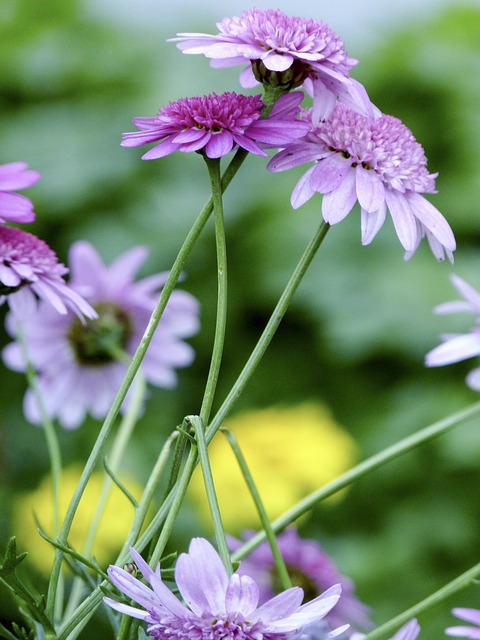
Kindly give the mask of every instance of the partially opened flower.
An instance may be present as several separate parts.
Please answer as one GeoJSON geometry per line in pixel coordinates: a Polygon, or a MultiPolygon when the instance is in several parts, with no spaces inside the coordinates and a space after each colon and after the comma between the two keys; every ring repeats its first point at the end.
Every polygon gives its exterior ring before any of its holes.
{"type": "Polygon", "coordinates": [[[210,158],[221,158],[240,146],[255,155],[267,156],[262,147],[282,147],[308,132],[306,124],[295,119],[303,94],[299,92],[281,97],[273,107],[267,119],[260,119],[263,106],[260,96],[245,96],[230,92],[219,95],[213,93],[203,97],[183,98],[160,109],[156,116],[134,118],[133,122],[139,130],[123,134],[122,146],[132,147],[150,143],[158,143],[141,158],[146,160],[164,157],[178,150],[184,152],[202,151],[210,158]]]}
{"type": "Polygon", "coordinates": [[[40,174],[36,171],[27,169],[28,165],[23,162],[15,162],[1,165],[0,166],[0,225],[8,221],[18,223],[31,223],[35,218],[32,202],[26,197],[14,192],[18,190],[26,188],[31,186],[39,180],[40,174]]]}
{"type": "Polygon", "coordinates": [[[320,21],[289,16],[279,10],[265,10],[254,8],[243,12],[240,17],[226,18],[217,24],[218,34],[192,33],[179,33],[172,39],[185,54],[202,54],[211,59],[212,67],[228,67],[248,63],[240,77],[242,87],[252,87],[260,82],[289,90],[299,86],[307,80],[312,84],[319,116],[323,118],[328,117],[338,97],[364,112],[370,110],[370,104],[364,88],[348,76],[350,69],[357,64],[357,60],[348,57],[343,42],[327,25],[320,21]]]}
{"type": "MultiPolygon", "coordinates": [[[[331,629],[344,624],[353,624],[362,628],[371,627],[367,607],[356,598],[352,581],[339,573],[333,561],[315,540],[300,538],[295,528],[291,527],[276,537],[278,546],[293,584],[302,587],[307,600],[313,599],[334,584],[340,584],[342,588],[342,596],[336,606],[327,615],[325,619],[331,629]]],[[[267,542],[263,542],[246,557],[241,562],[238,573],[248,575],[255,580],[260,590],[261,600],[273,597],[278,591],[279,581],[270,547],[267,542]]],[[[233,551],[242,545],[233,538],[228,544],[233,551]]],[[[251,536],[247,533],[244,537],[248,540],[251,536]]]]}
{"type": "MultiPolygon", "coordinates": [[[[129,359],[122,356],[132,356],[140,342],[158,298],[158,293],[169,274],[162,273],[134,282],[136,273],[146,258],[147,252],[144,247],[137,247],[121,255],[109,266],[104,265],[94,248],[88,242],[77,242],[70,248],[69,259],[71,270],[70,288],[76,295],[80,293],[91,303],[99,318],[83,324],[72,314],[61,316],[54,313],[50,306],[41,303],[35,316],[21,324],[28,356],[38,375],[38,386],[45,409],[51,418],[57,418],[64,428],[77,428],[89,412],[96,420],[105,417],[126,372],[129,359]]],[[[187,293],[179,290],[173,292],[142,363],[140,370],[146,380],[156,386],[170,388],[176,384],[175,368],[189,365],[193,359],[193,349],[182,340],[196,333],[199,326],[197,300],[187,293]]],[[[21,349],[15,342],[4,348],[3,357],[8,367],[23,372],[26,367],[21,349]]],[[[25,414],[32,423],[39,423],[41,418],[35,397],[27,390],[24,403],[25,414]]],[[[15,337],[15,324],[7,317],[7,328],[15,337]]]]}
{"type": "Polygon", "coordinates": [[[179,555],[175,570],[175,581],[185,605],[176,598],[161,579],[160,565],[153,571],[136,551],[131,550],[132,558],[150,586],[145,585],[126,571],[114,566],[109,567],[108,574],[113,584],[124,594],[140,605],[143,609],[124,604],[107,597],[103,599],[109,606],[129,616],[148,622],[147,633],[156,640],[173,637],[179,640],[190,640],[194,638],[207,638],[214,640],[286,640],[299,634],[307,626],[322,619],[339,600],[341,589],[338,584],[303,606],[303,590],[298,587],[291,588],[259,606],[259,588],[251,577],[235,573],[229,577],[218,554],[208,541],[195,537],[190,543],[189,552],[179,555]]]}
{"type": "Polygon", "coordinates": [[[445,630],[445,634],[449,636],[465,638],[477,640],[480,639],[480,610],[469,608],[456,608],[451,611],[455,616],[461,620],[471,623],[476,626],[465,625],[450,627],[445,630]]]}
{"type": "Polygon", "coordinates": [[[34,235],[19,229],[0,225],[0,305],[7,300],[17,320],[26,320],[36,308],[36,296],[44,301],[53,315],[64,314],[71,310],[80,317],[95,318],[96,313],[80,294],[69,287],[63,278],[69,270],[58,261],[56,254],[45,242],[34,235]]]}
{"type": "Polygon", "coordinates": [[[304,117],[311,121],[311,131],[303,140],[288,146],[273,157],[268,166],[269,171],[283,171],[310,161],[314,163],[297,183],[291,198],[292,206],[297,209],[316,193],[322,194],[322,213],[324,221],[332,225],[344,220],[358,200],[361,210],[361,243],[367,245],[372,241],[384,223],[388,208],[398,237],[406,252],[405,259],[411,258],[422,238],[426,236],[435,257],[440,260],[447,256],[452,263],[456,244],[452,230],[442,214],[424,197],[424,193],[435,193],[435,174],[427,173],[427,161],[422,146],[417,142],[409,129],[397,118],[387,115],[370,118],[361,115],[338,103],[327,122],[318,121],[312,112],[305,112],[304,117]]]}
{"type": "MultiPolygon", "coordinates": [[[[467,334],[449,334],[444,337],[444,342],[428,353],[425,358],[425,364],[430,367],[441,366],[457,362],[480,355],[480,293],[456,275],[452,275],[451,280],[458,293],[462,296],[463,300],[448,302],[437,306],[434,311],[439,314],[445,314],[459,312],[473,313],[477,316],[475,325],[467,334]]],[[[466,379],[468,386],[475,390],[480,392],[480,368],[476,368],[469,373],[466,379]]]]}

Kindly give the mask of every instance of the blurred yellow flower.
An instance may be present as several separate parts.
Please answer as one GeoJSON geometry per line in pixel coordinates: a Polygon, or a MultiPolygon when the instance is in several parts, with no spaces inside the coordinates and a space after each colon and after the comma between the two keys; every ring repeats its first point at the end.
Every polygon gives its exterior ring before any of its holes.
{"type": "MultiPolygon", "coordinates": [[[[355,464],[358,458],[358,449],[352,437],[335,422],[327,408],[317,403],[306,403],[291,407],[276,407],[246,412],[226,421],[225,425],[234,432],[271,521],[276,518],[309,493],[326,484],[355,464]]],[[[227,440],[222,434],[218,434],[209,447],[210,460],[223,521],[228,532],[235,533],[247,527],[257,527],[259,522],[254,505],[227,440]]],[[[209,523],[209,512],[201,472],[197,468],[189,490],[189,499],[198,506],[202,519],[209,523]]]]}
{"type": "MultiPolygon", "coordinates": [[[[14,505],[13,525],[19,551],[28,551],[27,561],[35,566],[38,571],[45,575],[50,574],[54,552],[52,546],[38,534],[34,513],[38,518],[41,528],[48,535],[52,537],[53,527],[53,514],[51,477],[48,475],[43,478],[36,489],[17,498],[14,505]]],[[[131,525],[134,514],[133,506],[123,493],[114,484],[103,511],[90,558],[94,555],[100,567],[105,569],[122,547],[131,525]]],[[[87,486],[78,508],[68,540],[69,545],[81,553],[90,523],[95,512],[105,474],[101,472],[94,472],[87,486]]],[[[59,513],[62,522],[83,469],[76,465],[67,468],[62,472],[59,497],[59,513]]],[[[125,485],[131,493],[137,497],[143,492],[140,486],[129,479],[125,485]]]]}

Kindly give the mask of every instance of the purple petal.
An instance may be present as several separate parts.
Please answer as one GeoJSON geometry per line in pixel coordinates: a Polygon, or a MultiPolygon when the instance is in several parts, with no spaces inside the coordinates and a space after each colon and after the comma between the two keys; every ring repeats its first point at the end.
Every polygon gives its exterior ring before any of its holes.
{"type": "Polygon", "coordinates": [[[321,80],[317,79],[312,82],[313,90],[313,99],[312,122],[315,127],[329,118],[336,104],[336,95],[329,90],[321,80]]]}
{"type": "Polygon", "coordinates": [[[313,166],[303,175],[297,183],[292,193],[291,198],[291,204],[294,209],[296,209],[303,205],[306,202],[315,194],[315,190],[311,187],[311,176],[314,170],[315,170],[315,166],[313,166]]]}
{"type": "Polygon", "coordinates": [[[188,554],[181,554],[177,560],[175,572],[175,580],[182,596],[189,607],[197,616],[205,613],[218,614],[225,613],[225,596],[228,585],[228,579],[226,571],[218,554],[209,542],[201,538],[193,538],[190,544],[188,554]]]}
{"type": "Polygon", "coordinates": [[[300,607],[298,611],[279,620],[267,624],[268,630],[283,633],[299,629],[305,626],[321,619],[333,608],[340,598],[341,589],[340,585],[334,585],[320,596],[300,607]]]}
{"type": "Polygon", "coordinates": [[[267,166],[268,170],[273,172],[286,170],[307,162],[327,157],[332,152],[320,150],[316,143],[304,142],[289,144],[286,148],[276,154],[270,161],[267,166]]]}
{"type": "Polygon", "coordinates": [[[420,628],[417,621],[414,618],[404,625],[390,640],[414,640],[417,638],[420,628]]]}
{"type": "Polygon", "coordinates": [[[250,616],[255,610],[258,604],[259,596],[259,590],[255,582],[248,576],[240,576],[237,574],[233,574],[230,579],[226,593],[225,604],[226,611],[228,614],[236,612],[240,612],[246,617],[250,616]]]}
{"type": "Polygon", "coordinates": [[[270,624],[292,614],[298,610],[303,599],[303,590],[298,587],[293,587],[279,594],[262,605],[257,610],[251,618],[252,622],[260,620],[269,625],[270,624]]]}
{"type": "Polygon", "coordinates": [[[466,384],[472,389],[476,391],[480,391],[480,368],[476,368],[469,373],[466,378],[466,384]]]}
{"type": "Polygon", "coordinates": [[[280,96],[272,108],[269,115],[269,119],[274,119],[278,118],[283,119],[293,119],[299,110],[299,107],[304,97],[303,91],[294,91],[280,96]]]}
{"type": "Polygon", "coordinates": [[[342,183],[333,191],[324,195],[322,203],[322,214],[325,221],[330,224],[336,224],[346,217],[353,207],[356,201],[355,173],[352,169],[346,175],[342,183]]]}
{"type": "Polygon", "coordinates": [[[232,149],[234,145],[234,141],[231,133],[225,130],[218,133],[213,134],[205,147],[206,155],[210,158],[220,158],[228,154],[232,149]]]}
{"type": "Polygon", "coordinates": [[[180,145],[172,142],[172,136],[169,136],[159,144],[154,147],[148,152],[142,156],[142,159],[147,160],[157,159],[163,157],[175,152],[180,148],[180,145]]]}
{"type": "Polygon", "coordinates": [[[415,250],[418,244],[418,230],[414,215],[407,199],[404,195],[399,192],[387,188],[385,191],[385,199],[392,218],[396,233],[402,245],[408,253],[415,250]]]}
{"type": "Polygon", "coordinates": [[[289,54],[280,54],[272,50],[266,53],[268,54],[263,53],[261,58],[263,63],[268,70],[277,72],[281,72],[286,70],[290,68],[294,62],[294,58],[289,54]]]}
{"type": "Polygon", "coordinates": [[[27,170],[27,164],[23,162],[13,162],[0,166],[0,190],[7,191],[12,191],[30,187],[40,179],[40,175],[37,171],[31,170],[27,170]]]}
{"type": "Polygon", "coordinates": [[[361,208],[361,231],[362,245],[368,245],[374,238],[384,223],[386,215],[386,205],[384,201],[377,211],[368,212],[361,208]]]}
{"type": "Polygon", "coordinates": [[[260,120],[250,126],[247,131],[249,136],[259,141],[267,144],[273,147],[284,146],[296,139],[301,138],[309,132],[309,124],[299,121],[288,121],[268,120],[260,120]]]}
{"type": "Polygon", "coordinates": [[[107,605],[114,609],[131,617],[137,618],[143,620],[149,617],[148,612],[125,604],[116,601],[108,597],[104,597],[103,600],[107,605]]]}
{"type": "Polygon", "coordinates": [[[240,79],[239,77],[240,85],[244,88],[251,88],[255,87],[260,83],[256,79],[254,75],[250,64],[245,68],[244,68],[240,74],[240,79]]]}
{"type": "Polygon", "coordinates": [[[471,608],[453,608],[452,612],[454,616],[466,621],[480,626],[480,610],[471,608]]]}
{"type": "Polygon", "coordinates": [[[450,279],[458,292],[466,301],[470,302],[472,306],[476,311],[480,312],[480,293],[465,281],[459,277],[454,274],[450,275],[450,279]]]}
{"type": "Polygon", "coordinates": [[[360,206],[368,212],[377,212],[385,200],[385,189],[382,181],[375,171],[364,169],[360,163],[356,168],[356,188],[358,199],[360,206]]]}
{"type": "Polygon", "coordinates": [[[431,351],[426,355],[425,360],[426,366],[441,366],[457,362],[476,356],[480,355],[480,335],[476,333],[468,333],[470,334],[456,336],[448,340],[431,351]]]}
{"type": "Polygon", "coordinates": [[[452,231],[448,223],[442,214],[427,200],[421,195],[411,191],[406,197],[414,214],[419,220],[437,239],[440,243],[450,251],[454,251],[456,247],[455,239],[452,231]]]}
{"type": "Polygon", "coordinates": [[[311,181],[311,185],[314,190],[323,194],[328,193],[336,189],[343,181],[346,175],[353,170],[350,161],[344,158],[339,153],[332,153],[324,159],[318,162],[312,175],[311,181]]]}

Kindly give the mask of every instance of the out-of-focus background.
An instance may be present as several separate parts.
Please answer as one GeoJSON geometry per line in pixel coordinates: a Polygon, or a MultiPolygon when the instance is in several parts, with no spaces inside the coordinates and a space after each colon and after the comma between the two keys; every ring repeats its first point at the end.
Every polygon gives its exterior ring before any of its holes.
{"type": "MultiPolygon", "coordinates": [[[[456,0],[340,2],[318,4],[301,0],[274,4],[288,13],[325,20],[345,42],[350,55],[361,61],[353,73],[382,111],[400,117],[424,146],[432,173],[438,170],[437,194],[430,199],[449,220],[459,242],[454,265],[436,263],[425,243],[407,264],[389,221],[369,247],[361,247],[358,210],[329,233],[267,355],[237,405],[235,414],[274,406],[295,407],[307,402],[320,405],[345,432],[352,463],[479,399],[463,382],[473,362],[428,371],[423,364],[424,354],[437,345],[439,334],[469,329],[474,318],[433,316],[433,306],[456,297],[448,276],[454,272],[480,289],[480,5],[456,0]]],[[[0,7],[0,163],[24,160],[43,177],[29,192],[38,216],[30,230],[47,240],[65,262],[70,242],[85,238],[94,244],[107,262],[135,244],[148,245],[151,254],[143,275],[168,269],[209,190],[205,166],[195,154],[179,154],[154,162],[141,162],[142,150],[119,147],[121,132],[132,130],[131,117],[153,115],[166,102],[190,95],[238,89],[238,68],[213,70],[202,56],[185,56],[165,40],[179,31],[215,32],[215,22],[250,6],[229,0],[195,3],[184,0],[166,5],[158,0],[2,0],[0,7]]],[[[363,479],[339,499],[320,506],[299,524],[302,535],[317,538],[342,571],[355,581],[358,596],[369,605],[378,624],[410,606],[479,561],[480,511],[480,418],[476,419],[363,479]]],[[[226,351],[218,397],[221,401],[244,363],[320,216],[319,196],[294,213],[288,196],[303,169],[283,174],[267,174],[264,159],[251,156],[225,196],[231,295],[226,351]]],[[[203,331],[191,341],[197,353],[193,366],[179,373],[179,386],[173,391],[154,390],[129,451],[126,471],[142,484],[167,434],[187,415],[198,411],[210,355],[216,294],[214,240],[210,226],[190,257],[182,287],[200,298],[203,331]]],[[[2,367],[0,391],[0,546],[10,537],[25,495],[38,489],[48,471],[48,458],[41,430],[27,423],[22,414],[23,378],[2,367]]],[[[480,606],[479,587],[464,592],[420,619],[424,637],[439,636],[451,621],[450,606],[480,606]]],[[[84,461],[100,425],[91,419],[77,431],[59,434],[65,462],[72,464],[84,461]]],[[[192,494],[176,528],[176,542],[184,549],[190,534],[210,535],[200,498],[192,494]]],[[[286,463],[280,461],[265,479],[265,493],[284,491],[278,483],[286,463]]],[[[12,622],[12,602],[0,597],[0,621],[12,622]]],[[[31,562],[27,578],[42,589],[42,570],[31,562]]],[[[229,530],[234,534],[247,524],[233,513],[229,530]]],[[[90,638],[105,637],[101,621],[89,629],[90,638]]],[[[34,508],[41,518],[43,506],[40,491],[34,508]]],[[[342,456],[342,445],[337,442],[330,457],[342,456]]],[[[297,441],[293,417],[291,433],[285,438],[297,441]]],[[[24,544],[37,545],[34,531],[24,544]]],[[[325,463],[318,457],[318,482],[325,463]]],[[[315,460],[309,463],[315,486],[315,460]]],[[[263,455],[260,443],[252,449],[263,455]]]]}

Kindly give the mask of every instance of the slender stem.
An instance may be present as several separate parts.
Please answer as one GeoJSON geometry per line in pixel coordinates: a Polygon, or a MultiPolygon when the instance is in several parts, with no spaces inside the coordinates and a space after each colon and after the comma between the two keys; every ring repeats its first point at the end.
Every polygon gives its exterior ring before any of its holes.
{"type": "Polygon", "coordinates": [[[440,603],[455,593],[465,588],[471,584],[474,579],[480,575],[480,563],[479,563],[443,587],[420,602],[374,630],[365,636],[365,640],[379,640],[388,636],[400,626],[432,607],[440,603]]]}
{"type": "Polygon", "coordinates": [[[212,519],[213,526],[219,554],[225,566],[228,575],[232,575],[233,571],[230,556],[225,536],[225,531],[222,520],[217,498],[205,440],[204,424],[201,418],[197,416],[191,416],[187,419],[193,427],[195,433],[200,463],[204,480],[205,488],[212,519]]]}
{"type": "MultiPolygon", "coordinates": [[[[273,522],[271,526],[275,532],[279,532],[309,510],[319,502],[327,498],[364,476],[422,444],[440,436],[474,415],[480,413],[480,401],[469,407],[424,428],[365,460],[323,487],[311,493],[273,522]]],[[[246,556],[265,539],[265,534],[261,532],[253,537],[232,555],[232,559],[237,560],[246,556]]]]}
{"type": "MultiPolygon", "coordinates": [[[[15,331],[26,368],[26,376],[28,384],[35,398],[36,403],[40,413],[49,456],[52,484],[53,537],[57,537],[60,530],[59,497],[62,467],[61,451],[55,427],[46,410],[38,385],[37,376],[35,371],[29,358],[22,325],[17,321],[15,331]]],[[[63,580],[59,581],[56,596],[53,602],[53,609],[47,613],[48,617],[55,620],[57,616],[61,616],[61,610],[63,603],[63,580]]]]}
{"type": "Polygon", "coordinates": [[[159,562],[169,538],[189,484],[191,476],[197,463],[197,449],[196,445],[192,445],[187,459],[181,475],[177,484],[177,488],[173,496],[170,508],[160,535],[149,562],[153,566],[159,562]]]}
{"type": "Polygon", "coordinates": [[[261,336],[243,369],[219,410],[214,417],[208,428],[206,435],[207,443],[210,441],[237,400],[259,363],[268,347],[286,312],[293,296],[304,276],[315,255],[323,241],[330,226],[322,221],[304,252],[278,302],[261,336]]]}
{"type": "MultiPolygon", "coordinates": [[[[118,472],[119,466],[129,441],[139,417],[145,393],[145,380],[140,373],[136,378],[133,387],[133,393],[130,404],[127,411],[120,424],[109,458],[110,467],[114,473],[118,472]]],[[[82,556],[87,557],[90,555],[96,534],[109,496],[113,481],[107,474],[103,482],[95,512],[89,527],[82,551],[82,556]]],[[[83,587],[83,582],[81,578],[76,578],[73,583],[68,605],[66,609],[65,618],[77,607],[83,587]]]]}
{"type": "Polygon", "coordinates": [[[211,159],[204,155],[205,160],[209,173],[211,183],[215,228],[215,233],[217,260],[217,274],[218,290],[216,323],[214,343],[210,367],[200,413],[201,420],[207,425],[209,419],[220,370],[225,337],[227,309],[227,263],[225,231],[223,213],[222,191],[220,173],[220,159],[211,159]]]}
{"type": "Polygon", "coordinates": [[[226,437],[234,453],[257,510],[263,528],[270,547],[275,566],[277,570],[282,589],[283,591],[293,586],[289,576],[288,571],[278,546],[277,540],[259,493],[237,440],[233,432],[223,427],[222,426],[221,431],[226,437]]]}
{"type": "MultiPolygon", "coordinates": [[[[143,523],[155,490],[162,475],[169,457],[172,444],[178,437],[178,432],[174,432],[166,441],[162,449],[148,480],[138,507],[135,514],[133,525],[115,564],[121,567],[129,558],[129,549],[134,543],[138,536],[143,523]]],[[[68,621],[64,623],[58,634],[58,640],[72,639],[77,636],[81,623],[92,616],[99,603],[100,603],[104,594],[102,588],[108,587],[108,582],[103,581],[100,586],[96,589],[82,602],[68,621]]],[[[169,504],[167,500],[164,504],[166,513],[169,504]]],[[[141,550],[143,547],[139,544],[137,549],[141,550]]]]}
{"type": "MultiPolygon", "coordinates": [[[[212,211],[212,198],[209,198],[195,221],[176,258],[141,341],[134,355],[119,389],[106,417],[86,464],[65,516],[59,537],[59,542],[65,544],[79,503],[89,479],[103,451],[105,444],[124,399],[141,363],[160,320],[164,310],[184,267],[186,260],[205,225],[212,211]]],[[[47,597],[46,612],[51,616],[53,612],[63,553],[57,549],[55,556],[47,597]]],[[[239,150],[228,166],[222,179],[222,190],[226,189],[248,154],[245,150],[239,150]]]]}

